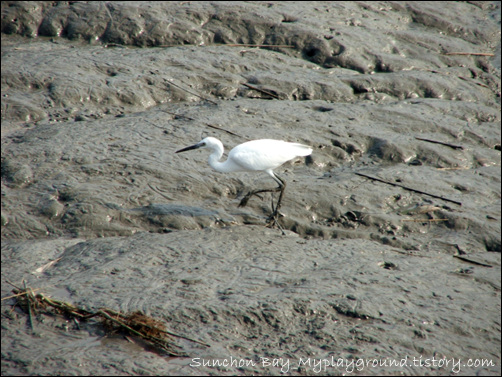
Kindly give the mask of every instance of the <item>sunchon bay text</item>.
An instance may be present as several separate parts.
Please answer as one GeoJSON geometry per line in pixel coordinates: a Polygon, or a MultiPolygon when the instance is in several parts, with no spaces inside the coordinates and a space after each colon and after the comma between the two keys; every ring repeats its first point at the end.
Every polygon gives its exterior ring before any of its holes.
{"type": "Polygon", "coordinates": [[[230,358],[216,359],[192,358],[189,365],[194,368],[203,367],[226,368],[230,369],[247,367],[270,368],[277,368],[282,373],[294,372],[302,369],[309,370],[315,373],[325,373],[333,369],[346,373],[361,372],[366,369],[377,368],[404,368],[408,367],[441,369],[450,371],[456,374],[465,368],[495,367],[493,360],[487,359],[469,359],[463,360],[459,358],[413,356],[411,357],[407,356],[401,359],[383,358],[354,359],[338,358],[333,356],[330,358],[301,358],[296,360],[284,358],[271,358],[261,357],[257,360],[237,358],[231,356],[230,358]]]}

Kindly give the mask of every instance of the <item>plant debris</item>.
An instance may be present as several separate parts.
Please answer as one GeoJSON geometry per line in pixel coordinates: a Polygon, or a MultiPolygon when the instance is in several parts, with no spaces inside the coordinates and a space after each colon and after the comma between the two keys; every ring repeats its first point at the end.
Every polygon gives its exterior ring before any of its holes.
{"type": "Polygon", "coordinates": [[[13,290],[14,295],[8,297],[2,298],[2,301],[12,298],[17,299],[17,304],[28,313],[30,326],[33,330],[33,314],[40,313],[48,313],[51,311],[74,319],[85,320],[95,318],[99,319],[107,334],[119,333],[125,336],[135,336],[139,337],[151,345],[156,349],[170,356],[183,357],[187,356],[175,342],[173,338],[182,338],[210,348],[208,344],[168,331],[162,321],[148,316],[139,311],[131,312],[126,314],[106,308],[102,308],[94,312],[78,307],[68,303],[50,298],[41,293],[36,293],[37,289],[29,288],[24,281],[22,289],[7,281],[11,285],[15,287],[13,290]]]}

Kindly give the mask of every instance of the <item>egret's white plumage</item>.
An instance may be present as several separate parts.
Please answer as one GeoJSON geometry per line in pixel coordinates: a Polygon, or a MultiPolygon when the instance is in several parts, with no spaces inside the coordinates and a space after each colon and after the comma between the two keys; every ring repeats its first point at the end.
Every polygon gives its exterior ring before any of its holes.
{"type": "Polygon", "coordinates": [[[177,153],[200,148],[208,148],[213,151],[209,157],[209,163],[212,168],[220,172],[240,172],[263,171],[269,175],[279,184],[279,188],[252,191],[245,196],[239,205],[244,207],[251,196],[262,192],[281,191],[280,197],[272,215],[275,221],[286,184],[283,180],[276,175],[273,170],[288,161],[296,157],[309,156],[312,152],[312,148],[303,144],[291,143],[280,140],[265,139],[249,141],[235,147],[230,151],[226,161],[220,162],[224,149],[223,144],[217,139],[213,137],[207,137],[195,145],[176,151],[177,153]]]}

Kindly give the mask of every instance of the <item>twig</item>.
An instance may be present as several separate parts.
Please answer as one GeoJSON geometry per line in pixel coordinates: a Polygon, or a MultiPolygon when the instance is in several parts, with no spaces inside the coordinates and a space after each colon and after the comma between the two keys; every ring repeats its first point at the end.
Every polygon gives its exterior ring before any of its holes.
{"type": "Polygon", "coordinates": [[[20,291],[22,290],[21,288],[17,286],[13,283],[8,280],[4,280],[7,281],[5,282],[12,286],[16,289],[20,291]]]}
{"type": "Polygon", "coordinates": [[[190,94],[194,95],[198,97],[215,105],[217,105],[217,103],[196,93],[190,91],[168,80],[164,80],[170,85],[172,85],[190,94]]]}
{"type": "MultiPolygon", "coordinates": [[[[162,328],[152,326],[144,322],[144,320],[152,320],[151,318],[147,317],[140,313],[140,319],[136,318],[136,313],[127,316],[121,313],[108,309],[102,309],[97,312],[97,314],[113,322],[119,326],[127,330],[132,334],[152,342],[169,353],[170,355],[182,357],[183,355],[173,352],[168,346],[177,347],[174,343],[170,343],[167,339],[162,339],[147,333],[143,328],[147,328],[156,332],[165,332],[162,328]],[[140,328],[140,331],[133,328],[124,322],[125,321],[131,322],[140,328]],[[118,317],[116,319],[112,316],[118,317]]],[[[159,326],[163,326],[161,323],[159,326]]]]}
{"type": "Polygon", "coordinates": [[[265,48],[269,47],[284,48],[293,48],[296,46],[290,45],[270,45],[252,44],[218,44],[215,46],[221,46],[240,47],[252,47],[265,48]]]}
{"type": "Polygon", "coordinates": [[[451,52],[443,54],[446,55],[465,55],[482,56],[494,56],[494,54],[492,53],[485,53],[467,52],[451,52]]]}
{"type": "Polygon", "coordinates": [[[45,303],[63,312],[85,319],[91,318],[93,313],[83,309],[80,309],[70,304],[60,301],[48,298],[42,294],[37,294],[36,298],[45,303]]]}
{"type": "MultiPolygon", "coordinates": [[[[236,136],[245,139],[244,137],[235,133],[231,131],[229,131],[220,127],[216,126],[206,123],[204,123],[205,126],[225,132],[234,136],[236,136]]],[[[165,110],[160,110],[162,111],[175,116],[178,117],[180,117],[184,119],[192,121],[197,121],[194,119],[184,115],[178,114],[165,110]]]]}
{"type": "Polygon", "coordinates": [[[187,337],[177,334],[171,332],[166,330],[158,330],[172,336],[184,339],[194,342],[207,347],[210,347],[210,345],[206,343],[200,341],[187,337]]]}
{"type": "MultiPolygon", "coordinates": [[[[472,79],[463,77],[462,76],[458,76],[459,79],[470,82],[472,81],[472,79]]],[[[486,85],[478,82],[474,82],[474,84],[487,88],[488,88],[490,87],[486,85]]]]}
{"type": "Polygon", "coordinates": [[[450,219],[401,219],[401,221],[416,222],[436,222],[443,221],[447,221],[450,219]]]}
{"type": "Polygon", "coordinates": [[[446,201],[454,203],[460,206],[463,205],[459,202],[455,201],[439,196],[422,191],[411,188],[398,184],[390,182],[376,178],[360,173],[355,172],[355,174],[366,178],[384,183],[394,186],[402,188],[406,190],[429,196],[446,201]]]}
{"type": "Polygon", "coordinates": [[[295,48],[295,46],[291,45],[272,45],[250,44],[210,44],[206,45],[190,44],[174,44],[172,45],[164,45],[154,46],[162,48],[179,47],[212,47],[216,46],[217,47],[221,46],[236,47],[247,47],[268,48],[272,47],[279,48],[295,48]]]}
{"type": "Polygon", "coordinates": [[[255,87],[252,86],[246,83],[243,83],[241,84],[251,89],[261,92],[274,98],[279,99],[279,97],[275,94],[259,88],[255,87]]]}
{"type": "MultiPolygon", "coordinates": [[[[27,293],[26,291],[21,291],[23,290],[17,289],[22,292],[20,292],[13,295],[2,298],[1,301],[2,301],[13,298],[18,297],[24,295],[28,294],[27,293]]],[[[33,289],[32,292],[34,292],[41,289],[42,288],[36,288],[38,289],[33,289]]]]}
{"type": "Polygon", "coordinates": [[[95,314],[100,315],[111,321],[116,323],[120,326],[125,328],[133,334],[138,336],[141,337],[144,335],[130,327],[124,323],[115,318],[114,318],[108,314],[105,310],[100,310],[95,314]]]}
{"type": "MultiPolygon", "coordinates": [[[[178,334],[173,333],[164,329],[163,329],[156,327],[155,330],[161,332],[165,333],[172,336],[181,338],[200,344],[209,347],[211,346],[207,344],[178,334]]],[[[125,317],[122,313],[114,311],[110,309],[106,309],[106,312],[114,315],[120,317],[125,317]]],[[[152,326],[149,325],[145,323],[141,323],[143,324],[141,325],[149,328],[152,329],[152,326]]]]}
{"type": "Polygon", "coordinates": [[[454,149],[464,149],[464,147],[443,142],[427,139],[422,138],[418,137],[415,137],[415,139],[424,141],[432,143],[444,145],[450,147],[454,149]]]}
{"type": "Polygon", "coordinates": [[[491,265],[476,261],[470,259],[465,256],[459,255],[454,254],[453,257],[455,257],[464,261],[478,265],[484,266],[487,267],[494,267],[491,265]]]}

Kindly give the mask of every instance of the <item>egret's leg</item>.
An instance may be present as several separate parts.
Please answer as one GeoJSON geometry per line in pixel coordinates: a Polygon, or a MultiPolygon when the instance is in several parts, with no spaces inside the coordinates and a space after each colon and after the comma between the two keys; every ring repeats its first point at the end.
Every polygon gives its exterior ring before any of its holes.
{"type": "Polygon", "coordinates": [[[280,194],[275,209],[272,207],[273,216],[277,216],[278,212],[280,208],[286,185],[285,181],[280,178],[279,176],[275,175],[275,177],[279,180],[281,184],[277,189],[280,190],[280,194]]]}
{"type": "Polygon", "coordinates": [[[278,220],[280,214],[279,211],[286,186],[286,182],[274,173],[271,174],[269,173],[279,185],[279,186],[273,189],[264,189],[251,191],[240,201],[239,207],[244,207],[252,196],[255,195],[266,192],[280,192],[278,200],[274,209],[273,198],[272,199],[272,213],[269,217],[267,221],[269,227],[271,227],[275,225],[285,234],[283,229],[279,223],[278,220]]]}
{"type": "Polygon", "coordinates": [[[280,193],[279,198],[274,210],[273,201],[272,199],[272,213],[269,217],[267,221],[267,225],[268,227],[272,227],[277,226],[277,228],[281,231],[284,236],[285,234],[284,230],[278,220],[280,216],[282,216],[279,211],[279,210],[284,193],[285,189],[285,183],[281,186],[277,188],[280,189],[280,193]]]}
{"type": "Polygon", "coordinates": [[[258,197],[258,194],[266,192],[277,192],[281,190],[281,187],[278,187],[274,189],[264,189],[251,191],[247,193],[241,201],[239,205],[239,207],[243,207],[246,206],[249,200],[253,195],[257,195],[258,197]]]}

